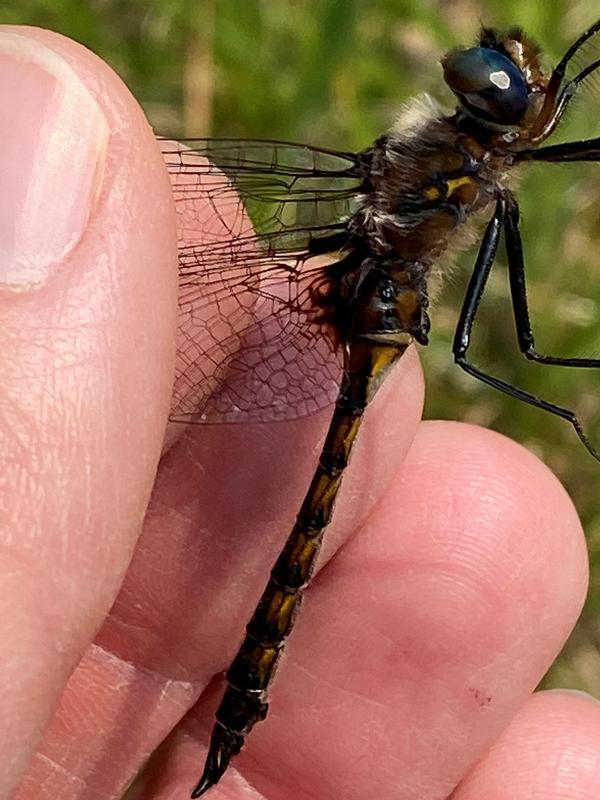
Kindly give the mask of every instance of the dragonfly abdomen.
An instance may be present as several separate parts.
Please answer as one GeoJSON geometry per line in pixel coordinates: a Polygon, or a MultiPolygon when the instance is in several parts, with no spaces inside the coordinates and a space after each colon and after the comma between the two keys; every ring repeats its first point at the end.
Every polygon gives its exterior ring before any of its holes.
{"type": "Polygon", "coordinates": [[[376,344],[364,338],[351,343],[348,352],[348,367],[317,467],[294,526],[281,553],[272,570],[270,578],[254,613],[246,628],[245,638],[226,675],[227,686],[217,712],[203,775],[191,798],[198,798],[221,778],[232,757],[240,752],[245,738],[256,723],[264,719],[268,711],[267,692],[282,654],[285,641],[292,629],[305,590],[311,579],[326,529],[331,520],[334,505],[364,411],[381,382],[384,375],[406,349],[406,345],[395,346],[376,344]]]}

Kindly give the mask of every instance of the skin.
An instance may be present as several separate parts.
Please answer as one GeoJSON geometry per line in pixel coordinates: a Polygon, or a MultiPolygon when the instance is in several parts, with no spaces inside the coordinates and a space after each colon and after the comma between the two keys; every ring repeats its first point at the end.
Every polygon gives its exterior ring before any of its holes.
{"type": "MultiPolygon", "coordinates": [[[[2,397],[0,401],[2,542],[0,568],[2,701],[0,797],[28,800],[124,797],[157,800],[186,797],[198,777],[221,684],[212,678],[226,668],[307,484],[327,416],[269,426],[212,426],[170,431],[164,446],[176,336],[176,228],[169,186],[153,135],[128,91],[101,61],[78,45],[48,32],[28,29],[27,35],[63,54],[97,98],[114,133],[104,195],[82,244],[42,288],[22,295],[0,294],[2,397]],[[68,344],[78,367],[76,381],[55,368],[67,328],[79,331],[68,344]],[[9,411],[32,398],[44,398],[43,413],[24,414],[17,429],[9,411]],[[128,193],[128,214],[123,213],[122,194],[109,189],[117,175],[128,193]],[[111,293],[96,278],[101,253],[111,293]]],[[[531,694],[577,620],[586,592],[587,562],[581,527],[568,496],[545,466],[523,448],[489,431],[456,423],[420,423],[422,378],[414,349],[403,358],[367,413],[322,558],[273,690],[271,713],[211,798],[378,798],[382,800],[567,799],[600,796],[600,707],[591,697],[563,692],[531,694]]]]}

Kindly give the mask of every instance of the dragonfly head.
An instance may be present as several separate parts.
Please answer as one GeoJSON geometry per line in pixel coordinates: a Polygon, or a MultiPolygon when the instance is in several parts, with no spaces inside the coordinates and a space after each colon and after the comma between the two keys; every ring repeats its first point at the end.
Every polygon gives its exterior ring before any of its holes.
{"type": "Polygon", "coordinates": [[[514,29],[502,35],[493,30],[484,28],[481,33],[478,46],[450,51],[442,60],[445,81],[459,100],[459,110],[485,128],[517,134],[532,125],[541,110],[548,79],[542,71],[539,61],[539,50],[536,44],[524,35],[520,29],[514,29]]]}
{"type": "Polygon", "coordinates": [[[501,34],[492,29],[482,28],[477,46],[452,50],[442,60],[444,79],[459,101],[458,112],[480,128],[498,132],[506,143],[518,141],[537,144],[545,140],[555,129],[580,83],[600,68],[600,58],[594,61],[570,79],[566,78],[567,69],[574,56],[579,53],[587,42],[600,33],[600,20],[596,20],[571,46],[551,73],[544,72],[541,64],[539,47],[517,27],[501,34]]]}

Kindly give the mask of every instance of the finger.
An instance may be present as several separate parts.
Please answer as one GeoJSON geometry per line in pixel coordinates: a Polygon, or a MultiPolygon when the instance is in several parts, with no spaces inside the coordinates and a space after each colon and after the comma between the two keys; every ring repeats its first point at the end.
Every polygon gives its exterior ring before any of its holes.
{"type": "Polygon", "coordinates": [[[82,47],[47,31],[3,26],[0,30],[0,59],[3,199],[0,275],[0,328],[2,335],[0,422],[3,526],[0,571],[3,697],[1,794],[6,797],[47,722],[67,678],[104,617],[118,589],[143,518],[160,450],[172,377],[176,304],[175,233],[170,190],[150,129],[125,87],[106,66],[82,47]]]}
{"type": "MultiPolygon", "coordinates": [[[[169,677],[205,683],[226,666],[292,524],[314,470],[327,424],[327,413],[307,419],[268,425],[199,426],[190,430],[162,460],[143,535],[112,616],[112,626],[104,626],[100,640],[105,648],[169,677]]],[[[414,436],[421,409],[422,377],[414,351],[398,366],[367,415],[343,485],[320,563],[325,563],[343,542],[359,528],[400,464],[414,436]]]]}
{"type": "MultiPolygon", "coordinates": [[[[36,799],[75,800],[94,792],[101,797],[118,796],[134,777],[145,798],[161,797],[161,784],[173,773],[162,757],[155,755],[151,763],[159,766],[155,775],[138,772],[215,674],[225,668],[235,651],[276,554],[288,532],[318,456],[318,418],[275,425],[200,426],[181,439],[163,459],[146,524],[119,597],[93,648],[73,675],[23,792],[41,786],[36,799]]],[[[352,533],[381,493],[412,438],[419,414],[422,383],[417,361],[411,356],[382,389],[359,441],[331,532],[335,547],[352,533]]],[[[176,775],[182,792],[190,791],[201,765],[202,748],[195,745],[193,771],[176,775]]],[[[212,723],[213,707],[205,715],[206,728],[212,723]]]]}
{"type": "Polygon", "coordinates": [[[585,544],[576,514],[564,490],[544,466],[530,454],[501,437],[479,429],[448,423],[424,424],[399,475],[359,535],[343,548],[318,578],[307,600],[272,693],[272,712],[266,724],[258,727],[239,762],[239,768],[257,789],[268,795],[274,785],[289,796],[331,797],[341,785],[346,798],[370,796],[408,800],[447,796],[468,768],[491,745],[540,680],[577,619],[585,594],[587,570],[585,544]]]}
{"type": "Polygon", "coordinates": [[[554,691],[536,693],[524,706],[498,741],[452,795],[452,800],[574,800],[586,800],[600,796],[600,704],[594,699],[583,694],[554,691]]]}

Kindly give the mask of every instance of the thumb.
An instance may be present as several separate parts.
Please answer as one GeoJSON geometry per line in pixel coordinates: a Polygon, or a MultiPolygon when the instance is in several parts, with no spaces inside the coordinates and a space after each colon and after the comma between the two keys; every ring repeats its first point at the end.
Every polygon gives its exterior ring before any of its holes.
{"type": "Polygon", "coordinates": [[[121,81],[92,53],[58,35],[37,29],[0,26],[0,180],[0,567],[0,661],[3,711],[0,724],[4,768],[0,776],[0,796],[6,797],[24,769],[70,673],[105,616],[118,589],[143,519],[160,451],[172,382],[176,312],[176,244],[171,192],[161,156],[142,113],[121,81]]]}

